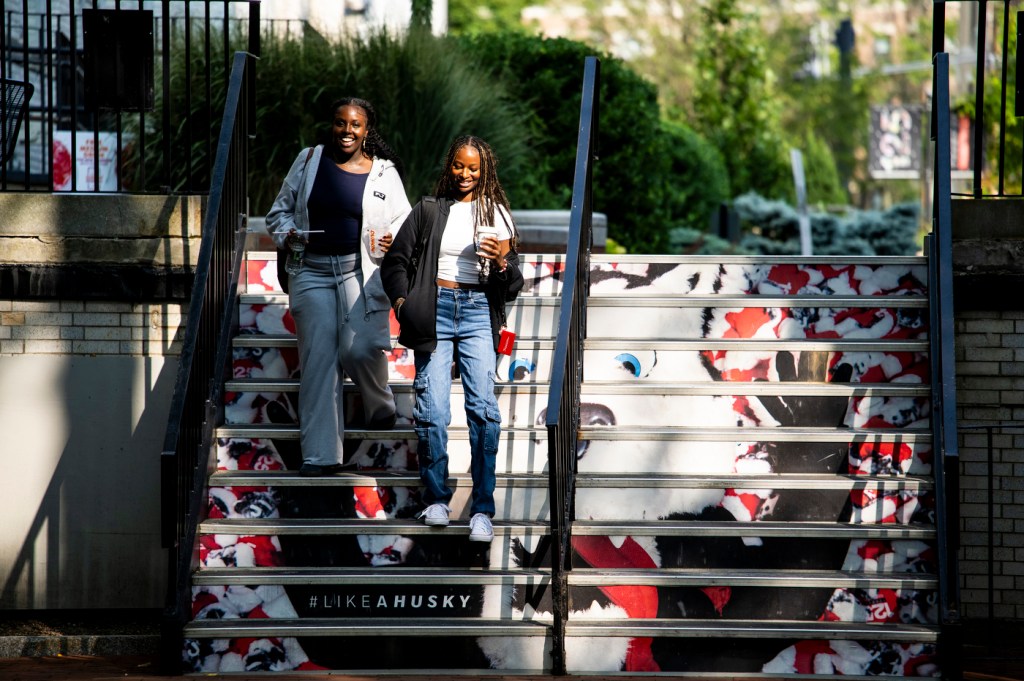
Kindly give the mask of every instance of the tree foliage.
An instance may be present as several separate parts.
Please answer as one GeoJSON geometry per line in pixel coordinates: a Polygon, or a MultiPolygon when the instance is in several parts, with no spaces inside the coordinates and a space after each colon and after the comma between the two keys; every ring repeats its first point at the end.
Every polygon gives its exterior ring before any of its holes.
{"type": "MultiPolygon", "coordinates": [[[[519,189],[517,206],[535,208],[569,207],[574,173],[584,59],[597,51],[583,43],[562,39],[550,39],[513,33],[465,36],[459,40],[465,54],[476,56],[494,79],[507,82],[511,95],[527,106],[529,113],[521,122],[521,133],[534,141],[535,167],[521,177],[528,185],[519,189]]],[[[601,108],[597,156],[593,172],[595,210],[608,215],[610,236],[632,252],[664,252],[667,242],[666,220],[668,216],[665,193],[670,169],[665,149],[655,88],[620,60],[601,54],[601,108]]]]}
{"type": "Polygon", "coordinates": [[[448,0],[449,33],[453,35],[489,33],[506,31],[523,32],[526,28],[522,21],[522,10],[533,3],[529,0],[491,0],[484,2],[473,0],[448,0]]]}
{"type": "Polygon", "coordinates": [[[783,197],[791,194],[791,174],[789,170],[787,146],[783,140],[778,103],[772,92],[772,74],[767,70],[764,41],[755,18],[742,12],[738,0],[720,0],[702,6],[701,27],[695,50],[697,70],[693,102],[694,126],[720,150],[726,163],[733,188],[740,191],[756,191],[766,196],[783,197]]]}

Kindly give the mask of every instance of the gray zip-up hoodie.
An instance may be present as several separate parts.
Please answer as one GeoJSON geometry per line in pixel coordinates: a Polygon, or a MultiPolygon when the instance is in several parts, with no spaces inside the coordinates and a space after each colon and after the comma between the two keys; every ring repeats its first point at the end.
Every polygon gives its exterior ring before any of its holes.
{"type": "MultiPolygon", "coordinates": [[[[266,226],[278,247],[284,248],[285,239],[291,229],[309,230],[307,202],[311,193],[324,146],[318,144],[310,157],[309,148],[303,149],[296,158],[286,176],[279,193],[266,217],[266,226]]],[[[373,225],[389,225],[390,232],[395,238],[411,208],[403,184],[395,166],[390,160],[374,158],[362,198],[362,231],[373,225]]],[[[390,309],[390,304],[380,281],[379,266],[382,258],[372,258],[365,248],[365,240],[360,238],[361,265],[368,313],[390,309]]]]}

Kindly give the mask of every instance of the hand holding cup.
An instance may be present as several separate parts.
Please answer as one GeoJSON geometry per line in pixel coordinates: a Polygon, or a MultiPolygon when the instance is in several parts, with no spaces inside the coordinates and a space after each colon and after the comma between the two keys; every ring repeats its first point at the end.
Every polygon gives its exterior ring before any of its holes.
{"type": "Polygon", "coordinates": [[[371,225],[364,230],[364,241],[367,253],[374,258],[382,258],[386,253],[392,242],[392,236],[385,226],[371,225]]]}
{"type": "Polygon", "coordinates": [[[501,247],[498,238],[497,230],[491,226],[481,226],[477,228],[477,248],[476,255],[489,260],[497,260],[501,254],[501,247]]]}

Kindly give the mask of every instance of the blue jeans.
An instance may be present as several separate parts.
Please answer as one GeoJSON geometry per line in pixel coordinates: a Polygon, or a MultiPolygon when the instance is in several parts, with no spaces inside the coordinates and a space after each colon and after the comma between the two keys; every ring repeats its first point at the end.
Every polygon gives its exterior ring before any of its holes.
{"type": "Polygon", "coordinates": [[[483,513],[493,517],[495,511],[494,492],[496,477],[496,462],[501,420],[495,392],[496,364],[487,299],[484,292],[438,287],[436,323],[437,347],[432,353],[416,352],[415,404],[414,413],[421,481],[425,485],[424,501],[428,504],[449,502],[454,494],[447,484],[448,470],[447,429],[451,421],[450,397],[452,378],[452,364],[456,346],[464,394],[471,452],[471,470],[473,486],[470,514],[483,513]]]}

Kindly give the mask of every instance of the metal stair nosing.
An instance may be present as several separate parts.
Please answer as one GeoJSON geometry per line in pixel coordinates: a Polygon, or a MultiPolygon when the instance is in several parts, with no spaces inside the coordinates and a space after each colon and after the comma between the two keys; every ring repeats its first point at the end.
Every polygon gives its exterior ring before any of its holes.
{"type": "MultiPolygon", "coordinates": [[[[314,518],[304,519],[296,518],[276,519],[219,518],[205,520],[199,524],[199,533],[206,535],[216,534],[239,535],[286,535],[290,536],[311,535],[389,535],[447,537],[461,537],[469,533],[468,521],[453,519],[453,523],[445,527],[433,527],[414,520],[389,519],[383,520],[356,518],[314,518]]],[[[495,537],[507,537],[520,534],[545,535],[550,533],[549,523],[513,520],[505,520],[492,523],[495,537]]]]}
{"type": "Polygon", "coordinates": [[[768,639],[859,640],[896,642],[937,642],[939,635],[939,626],[900,624],[777,620],[773,621],[685,619],[642,619],[602,620],[574,619],[570,618],[566,626],[566,635],[570,637],[584,636],[709,638],[728,637],[768,639]]]}
{"type": "Polygon", "coordinates": [[[934,486],[933,479],[920,476],[837,474],[802,474],[798,473],[753,475],[735,474],[643,474],[621,473],[597,473],[577,472],[576,488],[640,488],[745,489],[826,490],[859,490],[864,489],[918,491],[931,490],[934,486]]]}
{"type": "Polygon", "coordinates": [[[787,350],[841,352],[900,352],[927,353],[930,347],[927,339],[818,339],[802,337],[792,338],[675,338],[627,339],[603,337],[588,337],[584,342],[584,351],[598,351],[621,350],[624,344],[635,350],[681,351],[706,350],[741,351],[770,351],[787,350]]]}
{"type": "MultiPolygon", "coordinates": [[[[287,305],[289,301],[289,294],[279,290],[267,291],[244,292],[238,296],[239,304],[260,305],[287,305]]],[[[532,294],[527,292],[517,297],[515,301],[509,304],[509,308],[522,307],[556,307],[560,305],[561,297],[554,294],[532,294]]]]}
{"type": "MultiPolygon", "coordinates": [[[[225,381],[225,390],[229,392],[243,393],[260,392],[297,392],[299,388],[300,378],[238,378],[225,381]]],[[[495,391],[499,396],[505,393],[530,395],[539,394],[547,394],[550,385],[545,382],[525,381],[519,382],[495,381],[495,391]]],[[[394,394],[410,394],[414,392],[411,379],[399,380],[391,379],[388,383],[394,394]]],[[[453,380],[450,391],[454,394],[464,394],[464,387],[461,380],[453,380]]],[[[359,386],[346,377],[344,384],[345,390],[359,392],[359,386]]]]}
{"type": "Polygon", "coordinates": [[[417,585],[509,585],[544,586],[550,582],[550,570],[524,568],[520,569],[498,568],[385,567],[381,568],[353,567],[252,567],[248,568],[203,568],[193,573],[193,584],[218,586],[225,585],[278,585],[287,586],[356,584],[361,585],[410,586],[417,585]]]}
{"type": "Polygon", "coordinates": [[[927,267],[927,256],[900,256],[812,255],[808,256],[788,255],[667,255],[645,254],[595,254],[590,257],[591,264],[635,264],[640,265],[657,264],[704,265],[710,266],[727,265],[795,265],[818,266],[822,265],[839,266],[886,266],[893,265],[927,267]]]}
{"type": "Polygon", "coordinates": [[[871,295],[819,294],[779,295],[772,294],[682,293],[673,296],[664,293],[623,295],[617,292],[598,292],[588,296],[588,308],[608,307],[669,308],[717,308],[722,309],[759,308],[870,309],[878,308],[893,309],[928,307],[927,295],[871,295]]]}
{"type": "Polygon", "coordinates": [[[929,384],[893,383],[850,383],[779,381],[719,381],[689,382],[585,380],[582,385],[582,396],[589,397],[604,395],[622,395],[749,396],[868,397],[930,397],[930,388],[929,384]]]}
{"type": "Polygon", "coordinates": [[[364,637],[391,636],[547,636],[552,626],[550,622],[536,619],[456,618],[318,618],[286,619],[282,618],[194,620],[186,625],[184,631],[185,638],[244,638],[341,636],[364,637]]]}
{"type": "MultiPolygon", "coordinates": [[[[218,426],[215,434],[217,438],[279,439],[299,439],[299,426],[294,424],[285,425],[269,424],[236,424],[218,426]]],[[[404,440],[416,441],[417,437],[415,431],[410,427],[400,425],[391,430],[370,430],[362,428],[345,428],[344,439],[379,440],[391,441],[404,440]]],[[[508,427],[502,426],[502,439],[511,438],[523,438],[546,442],[546,430],[542,427],[508,427]]],[[[449,440],[468,440],[468,428],[463,426],[449,428],[449,440]]]]}
{"type": "Polygon", "coordinates": [[[644,521],[576,520],[572,522],[572,534],[584,536],[693,536],[798,538],[863,539],[915,539],[920,540],[935,539],[935,528],[930,525],[916,524],[910,525],[831,522],[823,521],[697,521],[671,520],[644,521]]]}
{"type": "Polygon", "coordinates": [[[681,568],[655,568],[651,569],[631,568],[614,569],[604,568],[574,568],[568,575],[569,586],[639,585],[644,586],[689,587],[729,586],[734,587],[822,588],[879,588],[933,590],[938,587],[937,576],[921,573],[889,573],[824,570],[780,570],[681,568]]]}
{"type": "MultiPolygon", "coordinates": [[[[267,347],[288,348],[297,347],[297,337],[293,334],[242,333],[234,337],[232,341],[233,347],[238,348],[267,347]]],[[[555,341],[553,336],[549,337],[520,337],[515,340],[516,347],[521,350],[527,348],[539,350],[550,350],[554,348],[555,341]]],[[[391,337],[392,347],[404,347],[397,344],[397,338],[391,337]]]]}
{"type": "Polygon", "coordinates": [[[903,429],[893,428],[740,427],[727,427],[711,428],[676,426],[603,426],[583,426],[579,428],[579,438],[586,440],[616,440],[702,441],[719,442],[726,441],[741,442],[760,441],[783,442],[839,442],[843,443],[866,442],[892,442],[911,443],[931,441],[931,430],[924,428],[903,429]]]}
{"type": "MultiPolygon", "coordinates": [[[[746,475],[600,473],[577,472],[577,488],[639,488],[646,489],[677,488],[700,489],[823,489],[846,490],[876,489],[880,490],[925,491],[935,487],[932,479],[919,476],[836,474],[780,474],[746,475]]],[[[344,471],[315,478],[306,478],[291,470],[258,471],[254,470],[219,470],[210,476],[210,486],[226,487],[231,486],[393,486],[400,487],[421,485],[417,471],[344,471]]],[[[546,488],[549,482],[546,474],[498,473],[497,486],[509,488],[546,488]]],[[[449,475],[448,484],[456,488],[472,484],[469,474],[449,475]]]]}
{"type": "MultiPolygon", "coordinates": [[[[740,264],[745,265],[801,265],[876,266],[903,265],[927,267],[927,256],[827,255],[792,255],[784,254],[762,255],[734,255],[730,254],[706,255],[613,254],[609,253],[591,253],[590,260],[592,264],[633,264],[642,265],[654,263],[661,264],[703,265],[711,266],[740,264]]],[[[567,256],[563,253],[530,253],[521,255],[521,259],[527,263],[550,264],[564,263],[567,256]]],[[[249,250],[246,255],[249,261],[276,262],[277,251],[249,250]]]]}
{"type": "MultiPolygon", "coordinates": [[[[422,483],[417,471],[344,471],[311,478],[302,476],[295,470],[255,471],[234,471],[220,470],[210,475],[210,485],[215,487],[246,486],[361,487],[389,486],[394,487],[419,487],[422,483]]],[[[512,473],[497,473],[497,488],[548,488],[548,476],[544,474],[512,473]]],[[[448,485],[454,489],[470,487],[472,482],[470,474],[450,474],[447,481],[448,485]]]]}
{"type": "MultiPolygon", "coordinates": [[[[588,337],[584,342],[584,351],[598,351],[621,350],[624,344],[635,350],[682,351],[726,350],[731,351],[775,351],[783,349],[790,350],[840,352],[902,352],[925,353],[930,349],[927,339],[858,339],[838,340],[834,339],[794,338],[739,339],[735,338],[680,338],[626,339],[610,337],[588,337]]],[[[297,347],[295,336],[290,334],[277,334],[243,333],[234,338],[233,347],[297,347]]],[[[516,338],[517,351],[554,349],[554,338],[516,338]]]]}

